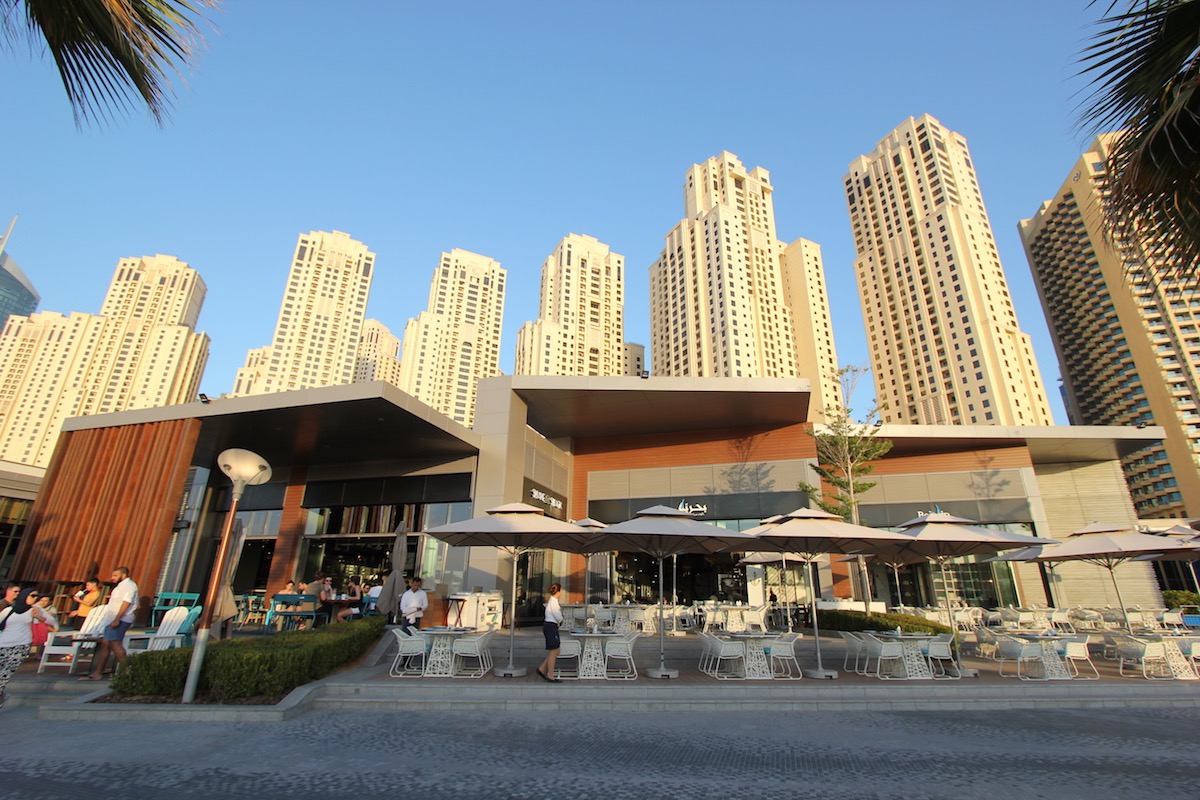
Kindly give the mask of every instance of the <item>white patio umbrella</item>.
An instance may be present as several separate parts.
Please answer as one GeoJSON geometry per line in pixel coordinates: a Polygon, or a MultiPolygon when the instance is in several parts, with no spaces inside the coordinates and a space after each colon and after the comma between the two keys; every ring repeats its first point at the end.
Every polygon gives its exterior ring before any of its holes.
{"type": "Polygon", "coordinates": [[[659,613],[660,667],[646,671],[649,676],[657,678],[677,678],[678,670],[665,668],[665,647],[663,593],[664,576],[663,562],[667,557],[683,553],[716,553],[751,549],[755,543],[754,538],[744,533],[726,529],[697,520],[689,512],[676,508],[660,505],[641,510],[630,520],[610,525],[592,540],[596,550],[638,551],[657,558],[659,577],[659,613]]]}
{"type": "MultiPolygon", "coordinates": [[[[945,610],[957,645],[957,632],[950,606],[946,564],[951,558],[990,554],[1025,547],[1057,544],[1057,540],[1024,535],[980,527],[971,520],[938,511],[906,521],[899,526],[904,534],[911,536],[911,540],[903,545],[902,551],[924,557],[937,563],[941,572],[945,610]]],[[[957,646],[954,647],[955,666],[959,674],[963,674],[957,646]]]]}
{"type": "Polygon", "coordinates": [[[812,626],[816,652],[816,669],[803,671],[806,676],[816,678],[837,678],[837,672],[823,667],[820,645],[815,591],[814,564],[821,555],[831,553],[842,554],[874,552],[880,547],[897,546],[906,542],[911,537],[890,531],[863,526],[848,522],[838,515],[812,508],[801,508],[789,513],[768,519],[759,526],[747,532],[760,543],[759,549],[772,549],[794,553],[808,566],[812,626]]]}
{"type": "Polygon", "coordinates": [[[1041,562],[1082,561],[1108,569],[1128,631],[1133,632],[1115,575],[1116,567],[1128,561],[1137,560],[1194,560],[1200,557],[1200,546],[1171,538],[1138,532],[1130,527],[1114,523],[1094,522],[1071,534],[1068,538],[1034,559],[1041,562]]]}
{"type": "Polygon", "coordinates": [[[594,538],[595,534],[570,523],[546,516],[542,509],[523,503],[512,503],[486,510],[487,515],[427,529],[425,533],[453,546],[492,546],[509,553],[513,560],[511,599],[509,660],[507,667],[495,668],[495,674],[502,677],[520,677],[527,673],[527,668],[514,666],[514,653],[516,618],[516,579],[517,561],[520,555],[533,549],[548,549],[576,553],[590,552],[589,542],[594,538]]]}

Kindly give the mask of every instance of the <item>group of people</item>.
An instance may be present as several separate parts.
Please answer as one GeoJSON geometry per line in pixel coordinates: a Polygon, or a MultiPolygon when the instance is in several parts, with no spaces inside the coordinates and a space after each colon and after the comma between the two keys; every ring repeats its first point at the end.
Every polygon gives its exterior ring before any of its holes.
{"type": "MultiPolygon", "coordinates": [[[[52,598],[34,587],[25,587],[13,583],[6,587],[0,606],[0,708],[7,698],[7,686],[12,676],[35,647],[44,645],[49,635],[59,630],[58,614],[51,604],[52,598]]],[[[104,627],[90,671],[79,680],[101,680],[112,657],[118,666],[127,655],[123,645],[125,633],[133,623],[138,601],[138,587],[131,578],[128,567],[118,567],[112,572],[111,580],[114,585],[107,604],[100,610],[99,602],[102,595],[99,580],[91,579],[73,597],[75,608],[68,614],[75,628],[79,628],[91,613],[104,613],[110,621],[104,627]]]]}

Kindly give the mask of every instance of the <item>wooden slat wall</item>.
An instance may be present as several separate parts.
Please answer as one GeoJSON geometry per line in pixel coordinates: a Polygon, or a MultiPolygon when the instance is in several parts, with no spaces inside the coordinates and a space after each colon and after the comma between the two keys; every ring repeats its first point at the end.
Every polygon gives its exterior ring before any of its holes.
{"type": "Polygon", "coordinates": [[[588,474],[593,471],[731,463],[738,460],[736,442],[752,436],[760,437],[753,448],[753,459],[757,461],[772,461],[815,457],[815,442],[805,431],[805,424],[767,430],[738,428],[642,436],[613,437],[575,440],[569,518],[576,519],[587,516],[588,498],[588,474]]]}
{"type": "Polygon", "coordinates": [[[282,592],[288,580],[305,581],[312,576],[298,574],[299,565],[298,560],[308,512],[302,506],[307,480],[307,467],[293,466],[289,472],[288,485],[285,491],[284,504],[269,573],[267,595],[282,592]]]}
{"type": "Polygon", "coordinates": [[[171,421],[62,433],[15,560],[13,574],[18,580],[33,582],[81,581],[96,574],[104,581],[116,566],[128,566],[143,595],[151,594],[158,580],[201,425],[197,419],[171,421]]]}

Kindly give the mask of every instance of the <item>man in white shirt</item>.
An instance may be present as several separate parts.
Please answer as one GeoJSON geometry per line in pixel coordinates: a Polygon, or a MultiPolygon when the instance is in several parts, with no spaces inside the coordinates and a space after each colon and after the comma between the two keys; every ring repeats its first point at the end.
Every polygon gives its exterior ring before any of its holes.
{"type": "Polygon", "coordinates": [[[79,680],[100,680],[110,655],[115,656],[117,665],[124,661],[127,655],[123,642],[125,634],[133,623],[137,607],[139,589],[129,576],[129,568],[123,566],[115,569],[110,577],[110,581],[115,584],[103,613],[111,620],[103,629],[103,637],[89,674],[79,680]]]}
{"type": "Polygon", "coordinates": [[[422,588],[422,581],[420,577],[416,577],[411,580],[409,589],[402,595],[400,603],[400,626],[406,631],[420,628],[420,621],[428,604],[426,592],[422,588]]]}

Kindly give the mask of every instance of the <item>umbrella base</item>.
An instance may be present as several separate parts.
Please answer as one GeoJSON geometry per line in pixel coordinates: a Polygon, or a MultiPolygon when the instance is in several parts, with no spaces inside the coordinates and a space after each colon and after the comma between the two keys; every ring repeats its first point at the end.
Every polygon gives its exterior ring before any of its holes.
{"type": "Polygon", "coordinates": [[[817,669],[807,669],[803,671],[803,677],[817,679],[838,679],[838,674],[836,670],[817,669]]]}
{"type": "Polygon", "coordinates": [[[498,667],[494,669],[494,674],[498,677],[522,677],[528,674],[528,668],[522,667],[507,666],[505,667],[498,667]]]}
{"type": "Polygon", "coordinates": [[[947,667],[947,674],[952,676],[963,677],[977,678],[980,674],[979,670],[972,668],[960,668],[952,665],[952,666],[947,667]]]}
{"type": "Polygon", "coordinates": [[[650,678],[663,679],[677,679],[679,676],[679,671],[676,669],[658,668],[647,669],[645,674],[650,678]]]}

